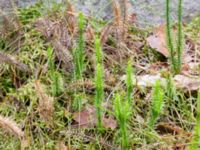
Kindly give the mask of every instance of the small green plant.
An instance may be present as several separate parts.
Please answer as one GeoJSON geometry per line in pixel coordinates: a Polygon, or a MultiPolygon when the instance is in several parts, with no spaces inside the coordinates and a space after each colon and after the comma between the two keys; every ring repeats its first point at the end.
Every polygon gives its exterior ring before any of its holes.
{"type": "Polygon", "coordinates": [[[183,41],[183,37],[182,20],[182,8],[183,8],[182,4],[182,0],[179,0],[178,11],[178,25],[177,38],[176,42],[173,41],[172,30],[170,14],[170,0],[166,0],[166,27],[167,35],[166,33],[168,47],[170,55],[171,66],[174,73],[175,74],[176,74],[180,73],[181,69],[182,61],[182,57],[183,41]],[[176,43],[176,46],[175,44],[173,43],[176,43]]]}
{"type": "Polygon", "coordinates": [[[132,62],[133,61],[129,60],[128,63],[126,70],[126,78],[127,76],[126,80],[127,94],[127,99],[130,105],[132,103],[132,99],[133,85],[133,81],[132,77],[133,73],[132,62]]]}
{"type": "Polygon", "coordinates": [[[115,96],[114,108],[115,116],[118,122],[120,128],[121,140],[120,138],[121,142],[122,149],[127,149],[129,145],[128,130],[127,132],[128,128],[127,130],[128,121],[130,117],[131,113],[131,109],[128,101],[122,101],[120,94],[117,93],[115,96]]]}
{"type": "Polygon", "coordinates": [[[97,126],[101,131],[102,127],[102,104],[104,97],[103,81],[103,69],[101,64],[97,64],[96,69],[96,75],[95,84],[96,90],[95,103],[97,115],[97,126]]]}
{"type": "Polygon", "coordinates": [[[55,71],[51,74],[51,79],[52,83],[51,84],[51,88],[53,96],[57,96],[61,94],[63,92],[64,88],[64,84],[62,76],[59,72],[55,71]]]}
{"type": "Polygon", "coordinates": [[[75,50],[74,56],[75,64],[75,76],[76,80],[81,79],[82,79],[82,75],[84,68],[84,64],[85,56],[84,52],[85,48],[84,30],[85,26],[85,21],[83,13],[80,13],[78,19],[79,35],[78,43],[78,47],[75,50]]]}
{"type": "Polygon", "coordinates": [[[95,39],[95,50],[96,58],[96,62],[102,64],[103,62],[103,55],[101,45],[100,40],[97,36],[95,39]]]}
{"type": "Polygon", "coordinates": [[[197,106],[196,111],[197,112],[196,117],[196,124],[194,128],[194,133],[191,143],[189,147],[189,150],[198,150],[200,145],[200,89],[198,92],[197,102],[197,106]]]}
{"type": "Polygon", "coordinates": [[[55,65],[53,61],[53,48],[51,47],[50,46],[47,50],[48,64],[49,68],[49,72],[51,80],[51,88],[52,94],[53,96],[57,96],[62,92],[64,88],[64,84],[62,76],[59,72],[55,70],[55,65]]]}
{"type": "Polygon", "coordinates": [[[54,67],[53,56],[53,48],[52,47],[48,47],[47,52],[47,56],[48,60],[46,61],[48,62],[49,70],[54,71],[54,67]]]}
{"type": "MultiPolygon", "coordinates": [[[[84,33],[85,23],[85,19],[83,13],[79,13],[78,20],[78,26],[79,32],[78,45],[74,52],[74,58],[75,70],[74,75],[75,73],[75,80],[83,80],[83,73],[84,69],[85,65],[84,67],[85,55],[85,44],[84,33]]],[[[73,103],[73,106],[76,111],[78,109],[80,111],[82,104],[82,97],[81,95],[77,96],[78,94],[75,90],[75,99],[73,103]]],[[[83,90],[84,92],[84,88],[83,86],[83,90]]]]}
{"type": "Polygon", "coordinates": [[[169,77],[167,79],[166,94],[167,97],[171,100],[177,100],[178,99],[176,91],[176,87],[174,86],[174,82],[171,75],[169,75],[169,77]]]}
{"type": "Polygon", "coordinates": [[[153,89],[152,101],[151,112],[151,117],[149,123],[150,128],[153,129],[156,122],[162,110],[164,103],[164,91],[161,87],[160,81],[158,81],[160,80],[156,81],[156,83],[153,89]]]}
{"type": "Polygon", "coordinates": [[[95,99],[95,103],[97,114],[97,125],[100,130],[102,129],[102,104],[104,97],[104,87],[103,82],[104,84],[103,77],[103,57],[101,45],[100,40],[97,36],[95,40],[95,45],[96,61],[97,65],[96,66],[96,73],[95,82],[96,92],[95,99]]]}

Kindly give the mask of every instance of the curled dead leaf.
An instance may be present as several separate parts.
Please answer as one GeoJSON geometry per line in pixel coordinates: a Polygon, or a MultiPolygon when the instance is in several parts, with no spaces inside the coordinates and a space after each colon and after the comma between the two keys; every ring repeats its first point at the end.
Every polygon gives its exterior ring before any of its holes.
{"type": "MultiPolygon", "coordinates": [[[[75,122],[79,124],[76,125],[82,128],[92,128],[96,126],[97,120],[96,115],[96,111],[95,107],[91,106],[88,107],[83,110],[84,111],[79,112],[75,112],[72,117],[75,122]]],[[[104,128],[108,129],[109,128],[113,130],[117,127],[117,124],[116,119],[115,121],[113,117],[110,117],[112,116],[106,117],[105,116],[101,119],[103,120],[103,124],[104,128]]]]}
{"type": "Polygon", "coordinates": [[[162,54],[166,57],[169,57],[169,53],[167,47],[165,35],[165,29],[164,25],[162,25],[160,26],[154,29],[156,30],[153,31],[153,35],[151,35],[146,39],[151,48],[153,48],[157,51],[162,54]]]}

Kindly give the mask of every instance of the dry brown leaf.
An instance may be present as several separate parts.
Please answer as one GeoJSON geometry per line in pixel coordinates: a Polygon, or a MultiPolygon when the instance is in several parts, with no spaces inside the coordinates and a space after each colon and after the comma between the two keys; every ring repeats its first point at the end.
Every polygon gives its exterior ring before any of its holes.
{"type": "Polygon", "coordinates": [[[107,118],[104,117],[103,120],[103,125],[105,128],[109,128],[113,130],[117,127],[117,123],[115,119],[114,121],[114,118],[111,117],[107,118]]]}
{"type": "Polygon", "coordinates": [[[56,144],[55,149],[56,150],[72,150],[72,148],[68,146],[65,145],[64,142],[60,142],[56,144]]]}
{"type": "Polygon", "coordinates": [[[184,131],[182,128],[174,124],[167,123],[163,122],[159,123],[157,126],[157,130],[161,133],[166,133],[164,134],[169,133],[173,135],[179,135],[177,134],[181,135],[180,134],[184,135],[188,137],[192,135],[192,133],[184,131]]]}
{"type": "Polygon", "coordinates": [[[179,143],[175,143],[173,147],[173,150],[186,150],[186,144],[179,143]]]}
{"type": "Polygon", "coordinates": [[[157,49],[155,50],[162,54],[166,57],[169,57],[169,53],[167,47],[165,35],[165,27],[162,25],[160,26],[154,29],[156,30],[153,31],[153,35],[150,36],[146,39],[151,48],[157,49]]]}
{"type": "MultiPolygon", "coordinates": [[[[81,112],[77,112],[73,114],[73,120],[77,122],[75,123],[78,123],[78,126],[84,128],[90,128],[95,127],[95,126],[97,122],[96,115],[96,111],[95,107],[91,106],[88,107],[82,111],[81,112]]],[[[109,128],[113,130],[117,127],[117,124],[115,120],[113,120],[115,119],[111,117],[105,118],[107,117],[103,117],[103,125],[105,128],[109,128]]]]}
{"type": "MultiPolygon", "coordinates": [[[[176,150],[185,150],[187,145],[186,142],[187,144],[190,140],[192,136],[192,133],[190,132],[185,131],[185,130],[178,126],[174,124],[162,122],[157,125],[157,131],[158,131],[162,134],[168,135],[166,136],[168,137],[172,137],[168,140],[172,141],[175,140],[175,143],[173,145],[173,149],[176,150]]],[[[166,141],[166,137],[163,136],[165,139],[166,141]]]]}
{"type": "Polygon", "coordinates": [[[90,106],[88,107],[84,110],[80,112],[75,112],[73,115],[73,119],[77,122],[79,126],[85,128],[94,127],[96,123],[95,113],[96,111],[94,107],[90,106]]]}

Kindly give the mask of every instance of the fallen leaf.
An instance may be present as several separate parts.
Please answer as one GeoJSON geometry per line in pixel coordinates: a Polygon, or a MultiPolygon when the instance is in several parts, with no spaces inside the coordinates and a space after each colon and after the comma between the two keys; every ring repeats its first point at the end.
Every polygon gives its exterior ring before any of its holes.
{"type": "Polygon", "coordinates": [[[190,77],[182,75],[176,75],[174,78],[174,82],[176,87],[179,88],[191,91],[195,91],[200,89],[200,78],[198,77],[190,77]]]}
{"type": "Polygon", "coordinates": [[[96,123],[96,114],[95,116],[96,111],[94,107],[90,106],[88,107],[84,110],[80,112],[75,112],[73,115],[73,120],[77,122],[78,124],[78,126],[85,128],[94,127],[96,123]]]}
{"type": "Polygon", "coordinates": [[[60,142],[56,144],[55,149],[56,150],[72,150],[72,148],[68,146],[65,145],[64,142],[60,142]]]}
{"type": "Polygon", "coordinates": [[[174,124],[167,123],[163,122],[162,122],[158,124],[156,128],[160,133],[165,134],[169,133],[173,135],[178,135],[178,134],[180,135],[181,134],[186,136],[189,137],[193,134],[192,133],[184,131],[182,128],[174,124]]]}
{"type": "MultiPolygon", "coordinates": [[[[174,140],[176,140],[174,144],[173,145],[173,150],[185,150],[187,145],[185,144],[188,143],[190,141],[192,134],[191,132],[188,132],[183,129],[180,127],[174,124],[162,122],[157,125],[157,131],[159,131],[159,133],[163,134],[168,135],[168,138],[170,133],[174,138],[175,136],[174,140]]],[[[171,141],[173,140],[172,138],[171,141]]]]}
{"type": "Polygon", "coordinates": [[[108,129],[109,128],[113,130],[117,127],[117,123],[115,119],[114,121],[114,118],[111,117],[107,118],[104,117],[103,120],[103,126],[108,129]]]}
{"type": "Polygon", "coordinates": [[[186,144],[179,143],[175,143],[173,147],[173,150],[186,150],[186,144]]]}
{"type": "MultiPolygon", "coordinates": [[[[91,106],[86,107],[83,111],[79,112],[75,112],[73,115],[73,119],[77,124],[78,122],[78,126],[82,128],[90,128],[95,127],[97,122],[96,115],[96,111],[95,107],[91,106]]],[[[112,116],[106,117],[104,116],[102,119],[103,123],[103,127],[108,129],[109,128],[113,130],[117,127],[117,124],[116,119],[115,121],[113,117],[110,117],[112,116]]]]}
{"type": "Polygon", "coordinates": [[[154,29],[156,30],[153,31],[153,35],[151,35],[146,39],[151,48],[153,48],[157,51],[162,54],[166,57],[169,57],[169,53],[167,47],[165,35],[165,29],[164,25],[162,25],[160,26],[154,29]]]}
{"type": "MultiPolygon", "coordinates": [[[[153,87],[158,79],[159,81],[160,79],[161,85],[165,86],[166,84],[166,79],[160,76],[162,75],[158,74],[154,75],[148,74],[144,75],[138,76],[133,76],[133,85],[137,85],[137,86],[145,88],[149,87],[153,87]]],[[[124,81],[126,80],[126,75],[124,75],[121,80],[124,81]]]]}
{"type": "MultiPolygon", "coordinates": [[[[182,89],[188,91],[196,91],[200,89],[200,78],[199,76],[189,77],[191,76],[179,75],[175,75],[173,79],[175,87],[179,89],[182,89]]],[[[167,79],[164,78],[159,74],[154,75],[148,74],[144,75],[138,76],[133,76],[133,85],[135,85],[139,87],[144,88],[153,87],[158,79],[159,80],[160,80],[162,86],[165,87],[167,84],[167,79]]],[[[126,80],[126,75],[122,76],[121,80],[124,81],[126,80]]]]}

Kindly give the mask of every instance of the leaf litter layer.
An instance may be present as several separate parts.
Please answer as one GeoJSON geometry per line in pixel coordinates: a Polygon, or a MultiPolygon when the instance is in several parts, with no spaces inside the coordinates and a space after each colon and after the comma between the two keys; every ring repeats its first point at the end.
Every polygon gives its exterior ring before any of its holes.
{"type": "Polygon", "coordinates": [[[75,62],[75,52],[81,43],[79,22],[80,22],[79,14],[70,3],[64,6],[55,4],[51,9],[45,11],[41,4],[37,4],[29,8],[21,9],[16,10],[15,15],[11,18],[4,15],[4,23],[1,28],[0,50],[0,99],[1,103],[0,108],[0,124],[1,128],[0,141],[0,149],[56,149],[60,150],[69,149],[121,149],[120,135],[124,130],[117,121],[123,120],[115,108],[117,108],[127,114],[128,118],[125,125],[128,131],[127,137],[129,142],[129,149],[184,149],[188,146],[192,139],[192,134],[195,123],[197,92],[199,89],[200,66],[199,17],[197,16],[193,22],[184,26],[185,38],[185,43],[182,73],[171,78],[166,44],[164,26],[157,27],[152,30],[145,30],[138,27],[135,18],[135,13],[129,16],[127,12],[123,12],[118,2],[114,0],[113,5],[113,12],[114,16],[113,20],[108,21],[98,20],[90,16],[85,16],[84,24],[83,37],[84,60],[82,77],[79,79],[74,78],[75,62]],[[95,76],[96,66],[95,41],[97,37],[99,37],[103,54],[103,84],[104,99],[101,105],[103,133],[97,130],[97,123],[95,101],[95,76]],[[155,127],[153,130],[149,129],[149,121],[154,110],[150,107],[155,95],[154,86],[159,79],[161,86],[165,92],[164,103],[158,118],[154,123],[155,127]],[[133,86],[130,105],[133,112],[129,114],[129,109],[124,107],[117,107],[116,102],[126,105],[125,102],[120,103],[120,99],[126,98],[126,66],[129,59],[134,70],[131,81],[133,86]],[[114,95],[122,95],[117,98],[114,95]]]}

